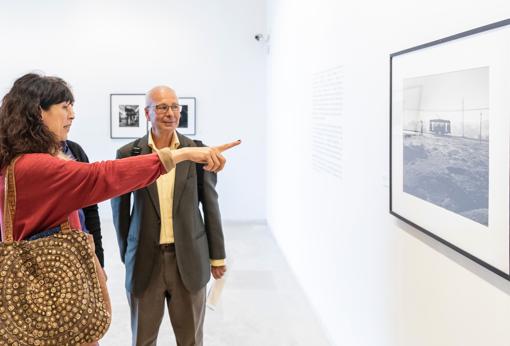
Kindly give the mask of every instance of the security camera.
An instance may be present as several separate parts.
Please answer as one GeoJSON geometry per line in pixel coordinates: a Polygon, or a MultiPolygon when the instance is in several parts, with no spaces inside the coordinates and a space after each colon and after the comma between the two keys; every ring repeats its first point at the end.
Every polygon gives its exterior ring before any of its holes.
{"type": "Polygon", "coordinates": [[[264,35],[259,33],[260,34],[256,34],[254,37],[255,40],[259,42],[264,40],[264,35]]]}

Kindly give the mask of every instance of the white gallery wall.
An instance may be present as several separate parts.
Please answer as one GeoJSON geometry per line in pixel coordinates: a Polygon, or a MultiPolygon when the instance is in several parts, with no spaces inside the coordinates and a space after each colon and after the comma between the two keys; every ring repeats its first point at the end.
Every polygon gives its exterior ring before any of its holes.
{"type": "MultiPolygon", "coordinates": [[[[243,146],[226,154],[229,166],[219,177],[218,187],[224,220],[265,220],[265,201],[264,197],[265,173],[265,51],[252,37],[265,28],[265,5],[263,1],[249,0],[240,2],[232,0],[207,1],[203,0],[91,1],[69,1],[59,0],[37,1],[14,1],[0,0],[0,38],[1,42],[0,69],[0,96],[7,91],[15,79],[28,72],[37,71],[62,77],[72,85],[76,99],[75,108],[77,115],[69,138],[80,143],[93,161],[115,158],[115,149],[132,140],[110,139],[109,93],[144,93],[153,86],[163,84],[171,85],[180,96],[197,97],[197,138],[211,145],[239,139],[243,140],[243,146]]],[[[111,218],[109,203],[102,203],[101,210],[102,218],[111,218]]]]}
{"type": "Polygon", "coordinates": [[[389,215],[389,54],[510,17],[510,1],[492,0],[483,2],[458,0],[442,1],[349,1],[319,0],[315,1],[273,0],[267,2],[270,49],[268,60],[267,185],[268,224],[321,319],[331,341],[334,345],[403,346],[510,345],[508,324],[510,320],[510,283],[399,221],[389,215]]]}

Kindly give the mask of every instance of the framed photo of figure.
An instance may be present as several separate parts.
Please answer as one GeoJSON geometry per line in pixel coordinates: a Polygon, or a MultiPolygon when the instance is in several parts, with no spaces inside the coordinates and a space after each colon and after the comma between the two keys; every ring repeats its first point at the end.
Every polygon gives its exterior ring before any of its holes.
{"type": "Polygon", "coordinates": [[[184,135],[196,135],[196,97],[179,97],[179,103],[181,106],[181,115],[178,128],[177,129],[178,132],[184,135]]]}
{"type": "Polygon", "coordinates": [[[145,106],[145,94],[110,94],[110,132],[111,138],[138,138],[145,135],[148,131],[148,123],[146,119],[144,108],[145,106]]]}
{"type": "Polygon", "coordinates": [[[510,281],[510,191],[509,186],[510,162],[510,19],[471,30],[391,54],[390,63],[390,213],[510,281]]]}

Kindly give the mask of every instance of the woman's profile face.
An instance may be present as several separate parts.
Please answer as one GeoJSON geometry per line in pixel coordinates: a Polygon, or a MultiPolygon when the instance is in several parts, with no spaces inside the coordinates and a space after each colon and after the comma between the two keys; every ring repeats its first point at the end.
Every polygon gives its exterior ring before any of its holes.
{"type": "Polygon", "coordinates": [[[67,140],[67,138],[73,119],[74,121],[75,116],[72,103],[67,102],[63,102],[61,103],[52,105],[48,110],[42,110],[41,115],[43,122],[57,137],[59,141],[63,141],[67,140]]]}

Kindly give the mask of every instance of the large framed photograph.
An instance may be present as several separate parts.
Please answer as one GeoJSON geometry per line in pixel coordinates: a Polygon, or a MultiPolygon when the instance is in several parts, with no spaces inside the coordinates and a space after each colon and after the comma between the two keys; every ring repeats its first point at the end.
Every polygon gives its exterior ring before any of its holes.
{"type": "Polygon", "coordinates": [[[196,97],[179,97],[179,103],[182,107],[180,121],[179,120],[178,132],[184,135],[196,135],[196,97]]]}
{"type": "Polygon", "coordinates": [[[510,19],[502,21],[391,54],[390,65],[390,213],[510,281],[510,192],[509,188],[510,164],[510,19]]]}
{"type": "Polygon", "coordinates": [[[145,103],[145,94],[110,94],[110,132],[111,138],[138,138],[144,136],[148,131],[148,123],[146,119],[144,111],[145,103]]]}

